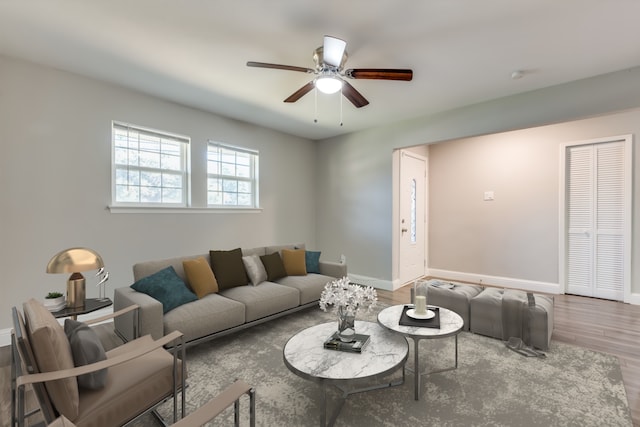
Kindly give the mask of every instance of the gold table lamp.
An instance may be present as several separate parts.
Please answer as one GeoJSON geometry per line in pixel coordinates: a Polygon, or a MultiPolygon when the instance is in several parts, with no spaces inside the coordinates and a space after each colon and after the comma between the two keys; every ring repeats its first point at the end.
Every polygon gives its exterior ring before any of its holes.
{"type": "Polygon", "coordinates": [[[85,288],[85,278],[80,272],[104,268],[104,264],[100,255],[91,249],[79,247],[75,248],[66,249],[56,254],[49,262],[47,266],[47,273],[72,273],[67,282],[67,307],[74,308],[84,306],[86,293],[85,288]]]}

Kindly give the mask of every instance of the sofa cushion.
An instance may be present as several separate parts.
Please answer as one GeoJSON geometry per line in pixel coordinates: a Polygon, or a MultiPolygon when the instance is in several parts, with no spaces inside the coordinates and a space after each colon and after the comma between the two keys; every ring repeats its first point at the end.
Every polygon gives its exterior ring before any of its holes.
{"type": "MultiPolygon", "coordinates": [[[[41,303],[33,298],[23,304],[23,309],[31,343],[35,358],[40,372],[47,372],[74,368],[73,358],[69,342],[63,328],[53,316],[41,303]]],[[[79,397],[77,379],[72,377],[46,383],[47,392],[54,406],[59,413],[72,420],[77,417],[79,409],[79,397]]]]}
{"type": "MultiPolygon", "coordinates": [[[[64,324],[64,331],[69,340],[72,352],[75,367],[91,364],[100,361],[106,360],[106,353],[101,341],[95,331],[86,324],[82,322],[67,318],[64,324]]],[[[103,369],[98,371],[78,376],[77,379],[79,387],[95,390],[105,387],[107,376],[107,369],[103,369]]]]}
{"type": "Polygon", "coordinates": [[[279,253],[275,252],[268,255],[262,256],[260,258],[265,268],[267,275],[268,281],[274,281],[283,277],[286,277],[287,275],[285,268],[279,253]]]}
{"type": "Polygon", "coordinates": [[[263,264],[258,255],[253,255],[249,256],[243,256],[242,260],[250,280],[251,284],[255,286],[267,280],[267,273],[263,264]]]}
{"type": "Polygon", "coordinates": [[[176,273],[173,267],[170,266],[149,276],[143,278],[135,282],[131,287],[135,290],[146,294],[161,302],[163,306],[163,313],[166,313],[183,304],[197,300],[197,296],[187,288],[184,282],[176,273]]]}
{"type": "MultiPolygon", "coordinates": [[[[189,342],[196,339],[236,326],[241,325],[245,322],[245,307],[243,304],[225,297],[218,293],[214,294],[210,294],[194,302],[177,308],[166,314],[162,320],[165,335],[174,331],[179,331],[183,333],[185,342],[189,342]]],[[[244,286],[248,288],[253,288],[253,286],[244,286]]]]}
{"type": "Polygon", "coordinates": [[[319,261],[321,253],[320,251],[305,251],[305,264],[307,273],[320,273],[319,261]]]}
{"type": "MultiPolygon", "coordinates": [[[[100,391],[83,393],[80,400],[78,419],[72,420],[77,426],[97,426],[102,425],[117,426],[124,425],[140,412],[140,409],[149,407],[171,393],[173,389],[173,355],[163,348],[158,348],[142,356],[114,366],[110,367],[108,371],[108,378],[106,387],[100,391]]],[[[148,344],[153,340],[148,335],[126,343],[107,352],[107,359],[112,359],[135,350],[138,346],[148,344]]],[[[177,381],[180,385],[182,372],[182,361],[178,359],[177,371],[178,375],[177,381]]]]}
{"type": "Polygon", "coordinates": [[[220,290],[227,289],[237,286],[248,285],[248,279],[242,258],[242,252],[240,248],[226,251],[220,250],[210,250],[211,267],[218,283],[220,290]]]}
{"type": "Polygon", "coordinates": [[[322,292],[326,284],[336,279],[335,277],[334,277],[311,273],[305,276],[290,276],[279,279],[276,283],[297,289],[300,294],[300,304],[305,304],[319,300],[322,292]]]}
{"type": "Polygon", "coordinates": [[[294,250],[284,249],[282,251],[282,259],[286,272],[288,276],[304,276],[307,274],[306,265],[305,254],[305,250],[301,249],[294,250]]]}
{"type": "Polygon", "coordinates": [[[220,292],[223,296],[244,304],[245,308],[245,321],[249,322],[296,307],[300,304],[299,292],[295,289],[267,281],[257,286],[244,286],[231,288],[220,292]]]}
{"type": "Polygon", "coordinates": [[[189,284],[191,288],[199,298],[201,298],[208,294],[219,292],[218,284],[212,270],[210,265],[204,257],[199,257],[193,260],[187,260],[183,261],[183,267],[189,284]]]}

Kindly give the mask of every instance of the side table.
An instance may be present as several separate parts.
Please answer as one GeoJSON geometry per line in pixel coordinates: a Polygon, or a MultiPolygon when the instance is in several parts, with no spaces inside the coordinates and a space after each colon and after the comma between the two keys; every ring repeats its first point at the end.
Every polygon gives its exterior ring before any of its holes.
{"type": "MultiPolygon", "coordinates": [[[[455,365],[452,367],[424,373],[425,375],[457,369],[458,361],[458,335],[462,330],[464,323],[462,317],[456,313],[443,307],[439,307],[440,315],[440,328],[436,328],[405,326],[398,324],[405,305],[396,305],[383,309],[378,315],[378,323],[382,326],[390,330],[412,339],[414,342],[414,390],[415,400],[420,400],[420,380],[423,373],[420,372],[419,363],[419,345],[421,339],[434,339],[455,336],[455,365]]],[[[429,306],[430,309],[435,306],[429,306]]]]}
{"type": "Polygon", "coordinates": [[[85,303],[82,307],[66,307],[60,310],[53,312],[52,313],[55,318],[71,317],[75,320],[77,320],[77,316],[80,315],[90,313],[110,306],[114,303],[108,298],[86,298],[85,303]]]}

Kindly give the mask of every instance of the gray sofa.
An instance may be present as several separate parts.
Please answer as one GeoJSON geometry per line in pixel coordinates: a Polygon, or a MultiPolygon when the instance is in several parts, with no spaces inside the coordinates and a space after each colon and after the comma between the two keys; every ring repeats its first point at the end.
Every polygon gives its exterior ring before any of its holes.
{"type": "MultiPolygon", "coordinates": [[[[273,282],[265,281],[256,286],[250,284],[222,290],[178,307],[163,314],[163,304],[147,294],[136,291],[130,287],[116,288],[114,292],[114,309],[118,310],[133,304],[139,304],[138,321],[138,336],[149,334],[155,339],[175,331],[183,332],[185,342],[189,345],[212,339],[304,309],[317,305],[325,285],[329,282],[347,275],[347,265],[334,262],[319,261],[319,273],[283,277],[273,282]]],[[[183,266],[183,261],[203,257],[210,263],[210,254],[202,254],[137,263],[133,267],[134,280],[137,281],[172,265],[177,274],[189,285],[183,266]]],[[[305,244],[295,244],[242,249],[242,256],[258,255],[262,256],[280,252],[284,249],[305,249],[305,244]]],[[[132,340],[136,335],[131,318],[118,318],[115,323],[116,332],[125,340],[132,340]]]]}

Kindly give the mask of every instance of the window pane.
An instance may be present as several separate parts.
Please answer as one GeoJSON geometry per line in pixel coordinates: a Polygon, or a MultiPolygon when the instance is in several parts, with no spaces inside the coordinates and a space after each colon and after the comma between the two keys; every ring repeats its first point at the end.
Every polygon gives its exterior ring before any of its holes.
{"type": "Polygon", "coordinates": [[[252,203],[251,196],[247,194],[238,194],[238,205],[243,206],[251,206],[252,203]]]}
{"type": "Polygon", "coordinates": [[[240,193],[251,193],[251,183],[249,182],[243,181],[239,181],[238,183],[238,187],[237,191],[240,193]]]}
{"type": "Polygon", "coordinates": [[[220,192],[209,192],[208,195],[208,204],[211,205],[221,205],[222,203],[222,193],[220,192]]]}
{"type": "Polygon", "coordinates": [[[238,166],[237,169],[237,174],[236,176],[245,178],[249,178],[250,176],[250,168],[247,166],[238,166]]]}
{"type": "Polygon", "coordinates": [[[222,163],[221,166],[221,174],[223,175],[232,176],[236,176],[236,169],[234,164],[222,163]]]}
{"type": "Polygon", "coordinates": [[[161,196],[161,188],[157,187],[141,187],[141,202],[148,203],[159,203],[162,201],[161,196]]]}
{"type": "Polygon", "coordinates": [[[221,191],[221,180],[212,178],[209,178],[208,181],[208,191],[221,191]]]}
{"type": "Polygon", "coordinates": [[[130,202],[139,202],[139,187],[135,186],[134,187],[125,185],[116,185],[116,191],[118,200],[130,202]]]}
{"type": "Polygon", "coordinates": [[[237,181],[233,180],[223,180],[223,191],[228,192],[236,192],[237,190],[237,181]]]}
{"type": "Polygon", "coordinates": [[[182,191],[179,189],[163,188],[162,191],[162,202],[167,203],[180,203],[182,196],[182,191]]]}
{"type": "Polygon", "coordinates": [[[150,151],[140,151],[140,166],[151,168],[160,168],[160,156],[158,152],[150,151]]]}
{"type": "Polygon", "coordinates": [[[174,189],[180,189],[183,187],[182,182],[182,176],[180,175],[164,173],[162,175],[162,186],[166,188],[167,187],[174,189]]]}
{"type": "Polygon", "coordinates": [[[237,203],[237,194],[233,193],[223,193],[223,204],[226,205],[236,205],[237,203]]]}

